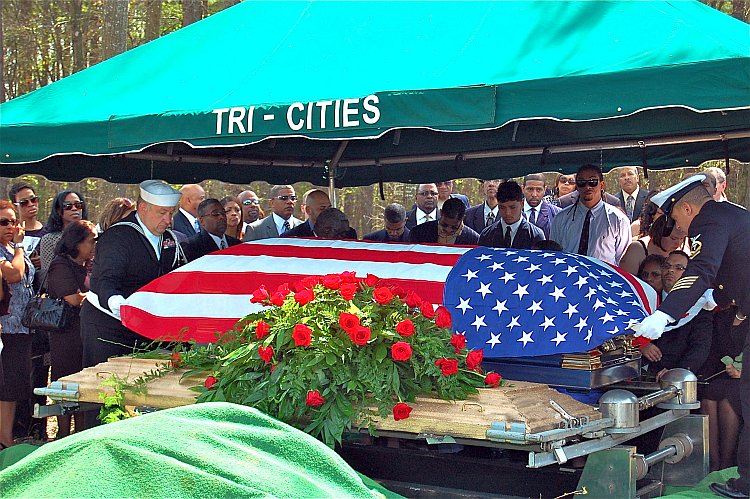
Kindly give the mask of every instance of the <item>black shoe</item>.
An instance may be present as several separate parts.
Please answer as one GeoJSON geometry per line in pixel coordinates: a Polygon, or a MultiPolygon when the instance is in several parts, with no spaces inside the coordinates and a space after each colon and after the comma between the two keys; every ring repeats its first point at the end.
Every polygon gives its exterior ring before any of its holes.
{"type": "Polygon", "coordinates": [[[736,479],[730,479],[725,483],[716,483],[718,482],[711,483],[709,487],[711,491],[720,496],[725,497],[739,499],[744,499],[748,498],[748,493],[740,491],[736,487],[736,479]]]}

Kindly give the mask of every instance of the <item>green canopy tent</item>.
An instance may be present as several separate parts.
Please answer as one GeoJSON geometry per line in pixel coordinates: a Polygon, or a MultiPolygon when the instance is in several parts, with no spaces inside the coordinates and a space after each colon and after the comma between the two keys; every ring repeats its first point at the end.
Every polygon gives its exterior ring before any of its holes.
{"type": "Polygon", "coordinates": [[[693,167],[708,159],[729,158],[750,161],[750,30],[748,25],[694,1],[428,2],[245,2],[0,106],[0,173],[6,177],[35,172],[51,179],[75,180],[89,176],[130,183],[153,177],[179,183],[212,178],[241,183],[259,179],[275,183],[302,181],[343,186],[366,185],[380,181],[420,182],[462,177],[508,177],[536,171],[570,171],[586,161],[608,168],[623,164],[643,164],[651,168],[693,167]]]}

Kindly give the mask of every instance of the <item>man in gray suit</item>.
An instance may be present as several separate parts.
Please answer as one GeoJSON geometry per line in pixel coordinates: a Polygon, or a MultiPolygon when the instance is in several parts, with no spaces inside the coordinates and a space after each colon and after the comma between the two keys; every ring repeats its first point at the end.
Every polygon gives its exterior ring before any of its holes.
{"type": "Polygon", "coordinates": [[[277,237],[303,222],[293,216],[294,211],[297,199],[294,189],[291,185],[276,185],[271,188],[270,195],[270,203],[271,214],[265,218],[252,223],[247,228],[244,237],[244,241],[250,241],[277,237]]]}

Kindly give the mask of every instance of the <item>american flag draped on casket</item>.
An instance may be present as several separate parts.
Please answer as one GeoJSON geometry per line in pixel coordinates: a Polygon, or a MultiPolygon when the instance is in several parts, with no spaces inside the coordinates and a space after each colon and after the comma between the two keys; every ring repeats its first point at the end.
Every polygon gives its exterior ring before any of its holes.
{"type": "MultiPolygon", "coordinates": [[[[284,283],[291,284],[305,277],[352,271],[360,278],[373,274],[406,291],[412,290],[432,304],[445,304],[452,313],[454,332],[465,334],[470,348],[483,348],[487,357],[531,356],[581,351],[596,347],[614,335],[628,334],[627,325],[641,320],[656,308],[656,295],[652,288],[618,268],[594,259],[565,253],[452,246],[276,238],[241,244],[203,257],[151,282],[129,297],[121,309],[123,325],[150,339],[171,338],[208,342],[216,340],[216,333],[231,330],[237,321],[247,314],[261,310],[261,305],[249,303],[252,294],[261,284],[272,290],[284,283]]],[[[698,303],[678,324],[685,324],[701,307],[698,303]]]]}
{"type": "Polygon", "coordinates": [[[438,304],[442,302],[444,284],[448,274],[460,257],[470,247],[303,239],[275,238],[241,244],[205,256],[151,282],[129,297],[121,309],[122,321],[125,326],[150,339],[167,337],[208,342],[215,340],[215,333],[230,330],[241,317],[261,309],[261,305],[249,303],[251,295],[261,284],[272,290],[282,283],[293,283],[307,276],[319,276],[353,270],[359,278],[371,273],[407,291],[412,290],[431,303],[438,304]]]}

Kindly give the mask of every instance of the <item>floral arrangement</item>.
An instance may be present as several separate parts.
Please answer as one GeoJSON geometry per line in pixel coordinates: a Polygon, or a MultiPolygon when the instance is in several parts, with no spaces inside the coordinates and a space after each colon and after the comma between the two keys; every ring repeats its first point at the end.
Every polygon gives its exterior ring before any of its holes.
{"type": "Polygon", "coordinates": [[[318,277],[310,277],[291,285],[283,284],[273,291],[262,286],[254,292],[251,301],[267,306],[266,310],[243,317],[233,331],[224,334],[216,344],[172,352],[172,366],[190,368],[186,375],[209,372],[203,385],[195,389],[200,392],[197,402],[224,401],[253,406],[276,418],[299,427],[333,447],[353,425],[366,426],[373,432],[373,417],[392,415],[396,421],[408,418],[416,395],[433,393],[445,399],[464,399],[481,387],[495,387],[504,383],[499,373],[482,373],[481,365],[483,352],[479,350],[467,351],[465,336],[450,332],[451,316],[448,309],[425,302],[413,291],[406,292],[372,275],[361,280],[352,271],[318,277]]]}

